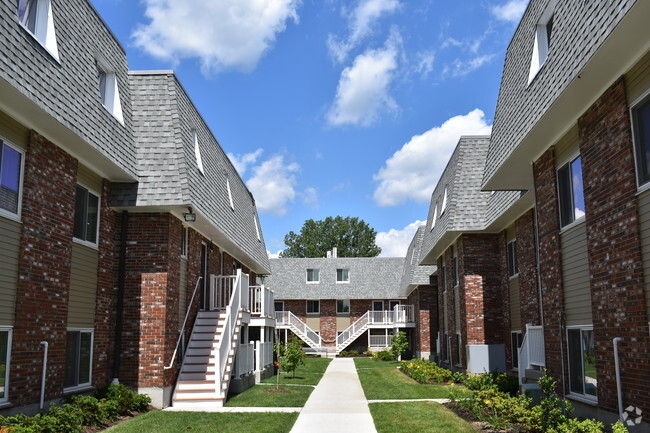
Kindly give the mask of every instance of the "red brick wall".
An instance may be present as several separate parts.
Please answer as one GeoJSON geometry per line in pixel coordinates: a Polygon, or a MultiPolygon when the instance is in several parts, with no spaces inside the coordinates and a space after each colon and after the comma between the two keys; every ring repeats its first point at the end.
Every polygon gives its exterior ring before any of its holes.
{"type": "Polygon", "coordinates": [[[285,311],[291,311],[295,315],[302,321],[306,321],[306,300],[285,300],[284,305],[285,311]]]}
{"type": "Polygon", "coordinates": [[[75,200],[77,161],[65,152],[32,130],[25,158],[22,205],[22,231],[20,245],[19,264],[13,337],[9,395],[13,404],[20,405],[38,401],[40,392],[43,351],[40,341],[49,341],[49,348],[45,399],[57,398],[63,390],[69,288],[70,284],[71,249],[75,200]]]}
{"type": "Polygon", "coordinates": [[[615,411],[617,407],[616,387],[612,338],[624,337],[620,347],[623,397],[625,404],[634,404],[646,412],[650,411],[650,342],[644,289],[635,168],[629,113],[627,104],[624,79],[620,77],[578,120],[585,192],[586,221],[594,329],[600,406],[615,411]]]}
{"type": "Polygon", "coordinates": [[[350,301],[350,315],[351,323],[357,320],[361,317],[368,311],[372,310],[372,300],[354,300],[354,299],[350,301]]]}
{"type": "Polygon", "coordinates": [[[407,305],[413,305],[415,314],[416,326],[412,334],[413,338],[412,345],[415,351],[435,353],[435,340],[438,330],[438,325],[437,294],[434,286],[430,285],[423,285],[417,287],[409,296],[406,302],[407,305]]]}
{"type": "Polygon", "coordinates": [[[336,325],[336,300],[328,299],[330,300],[320,300],[320,334],[324,345],[335,345],[337,332],[336,325]]]}
{"type": "Polygon", "coordinates": [[[517,257],[519,269],[520,293],[520,302],[522,329],[523,333],[526,323],[537,325],[541,324],[540,316],[537,268],[535,230],[535,216],[534,211],[532,209],[519,218],[515,223],[515,230],[517,242],[517,257]]]}
{"type": "MultiPolygon", "coordinates": [[[[506,361],[506,369],[512,369],[512,336],[511,332],[512,328],[511,315],[511,303],[509,283],[510,279],[508,274],[507,239],[506,229],[498,234],[499,261],[499,265],[503,271],[501,274],[501,287],[502,311],[504,334],[504,345],[506,361]]],[[[519,242],[517,239],[517,247],[519,242]]],[[[519,252],[519,248],[517,248],[517,252],[519,252]]]]}

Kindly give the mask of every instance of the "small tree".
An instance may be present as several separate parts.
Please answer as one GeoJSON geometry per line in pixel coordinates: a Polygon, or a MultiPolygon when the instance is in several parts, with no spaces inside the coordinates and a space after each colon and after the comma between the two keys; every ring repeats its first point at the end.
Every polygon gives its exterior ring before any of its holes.
{"type": "Polygon", "coordinates": [[[391,351],[395,357],[399,360],[401,360],[401,356],[405,353],[408,347],[408,341],[405,332],[399,331],[393,338],[391,347],[391,351]]]}
{"type": "Polygon", "coordinates": [[[276,390],[279,389],[280,380],[281,364],[280,360],[283,353],[284,348],[280,342],[279,335],[279,331],[276,327],[275,332],[275,342],[273,346],[276,356],[276,360],[274,361],[274,365],[277,369],[276,376],[276,390]]]}
{"type": "Polygon", "coordinates": [[[292,336],[287,343],[284,349],[284,353],[281,359],[281,365],[283,370],[293,373],[293,377],[295,377],[295,371],[300,365],[304,365],[304,361],[305,355],[302,349],[302,344],[300,340],[293,336],[292,336]]]}

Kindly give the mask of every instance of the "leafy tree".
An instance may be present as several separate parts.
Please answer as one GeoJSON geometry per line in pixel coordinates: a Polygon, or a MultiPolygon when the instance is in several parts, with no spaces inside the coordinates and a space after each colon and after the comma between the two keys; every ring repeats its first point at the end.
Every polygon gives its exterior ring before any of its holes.
{"type": "Polygon", "coordinates": [[[287,343],[283,351],[284,352],[280,361],[281,367],[285,371],[293,373],[293,377],[295,377],[295,371],[300,365],[304,365],[304,361],[305,355],[302,349],[302,344],[300,340],[293,336],[292,335],[287,343]]]}
{"type": "Polygon", "coordinates": [[[408,342],[407,337],[405,332],[399,331],[393,338],[391,347],[391,351],[395,357],[401,360],[401,355],[405,353],[408,347],[408,342]]]}
{"type": "Polygon", "coordinates": [[[298,235],[292,231],[285,235],[284,242],[288,247],[281,253],[280,257],[302,258],[325,257],[328,251],[336,246],[339,257],[374,257],[381,253],[381,248],[376,245],[376,231],[365,222],[356,217],[328,217],[323,220],[306,220],[298,235]]]}

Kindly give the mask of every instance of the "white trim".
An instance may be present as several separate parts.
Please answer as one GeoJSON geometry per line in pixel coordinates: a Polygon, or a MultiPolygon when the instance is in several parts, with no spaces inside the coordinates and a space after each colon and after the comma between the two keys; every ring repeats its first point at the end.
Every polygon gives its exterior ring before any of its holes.
{"type": "Polygon", "coordinates": [[[339,315],[350,315],[351,305],[351,300],[349,299],[336,299],[336,314],[339,315]],[[348,311],[339,311],[338,309],[339,301],[345,302],[346,300],[348,304],[348,311]]]}
{"type": "MultiPolygon", "coordinates": [[[[646,182],[642,184],[640,182],[638,170],[638,163],[637,150],[635,129],[635,125],[633,113],[634,109],[639,105],[640,105],[644,102],[650,103],[650,88],[642,96],[638,98],[629,105],[629,114],[631,130],[634,162],[635,176],[637,187],[640,192],[647,190],[650,186],[650,179],[646,182]]],[[[650,167],[648,167],[648,168],[650,172],[650,167]]]]}
{"type": "Polygon", "coordinates": [[[307,300],[305,301],[306,311],[306,315],[320,315],[320,300],[307,300]],[[309,302],[317,302],[318,304],[318,311],[316,312],[309,312],[307,306],[308,308],[309,302]]]}
{"type": "MultiPolygon", "coordinates": [[[[96,196],[98,200],[97,211],[97,224],[95,237],[96,241],[95,243],[88,241],[85,239],[76,238],[74,235],[74,222],[76,215],[73,215],[73,240],[80,244],[88,246],[95,249],[98,249],[100,233],[101,219],[102,200],[102,196],[95,190],[89,187],[85,184],[77,180],[75,187],[75,198],[76,196],[76,184],[86,189],[90,193],[96,196]]],[[[75,213],[76,211],[76,200],[75,202],[75,213]]],[[[87,207],[85,210],[87,214],[87,207]]]]}
{"type": "Polygon", "coordinates": [[[561,227],[559,234],[561,235],[570,230],[586,222],[586,218],[585,216],[581,216],[581,217],[577,219],[563,227],[561,227]]]}
{"type": "Polygon", "coordinates": [[[0,405],[8,404],[9,397],[9,378],[11,355],[12,342],[13,330],[13,326],[0,325],[0,331],[4,331],[8,332],[7,345],[7,353],[5,362],[4,397],[0,398],[0,405]]]}
{"type": "MultiPolygon", "coordinates": [[[[63,391],[64,394],[68,393],[79,392],[83,390],[89,389],[93,388],[92,384],[93,378],[93,374],[94,338],[94,328],[90,328],[68,327],[66,330],[66,342],[67,340],[67,332],[91,333],[90,346],[90,354],[89,359],[90,363],[89,368],[89,381],[84,383],[79,384],[71,387],[64,388],[63,391]]],[[[67,347],[66,352],[67,354],[67,347]]]]}
{"type": "Polygon", "coordinates": [[[350,282],[350,269],[348,268],[336,268],[336,284],[349,284],[350,282]],[[347,280],[338,280],[338,271],[341,270],[347,270],[347,280]]]}
{"type": "Polygon", "coordinates": [[[36,4],[36,19],[34,33],[19,19],[18,12],[16,8],[16,17],[20,26],[42,46],[52,57],[56,62],[60,64],[58,49],[56,41],[56,37],[51,4],[51,0],[34,0],[36,4]]]}
{"type": "Polygon", "coordinates": [[[26,154],[25,150],[14,144],[10,141],[0,136],[0,153],[2,150],[2,145],[6,145],[12,149],[16,151],[21,155],[21,159],[19,179],[18,201],[17,206],[17,213],[13,213],[4,209],[0,209],[0,216],[9,218],[18,222],[22,223],[21,218],[22,205],[23,187],[24,176],[25,158],[26,154]]]}
{"type": "Polygon", "coordinates": [[[552,0],[550,2],[537,23],[535,29],[535,36],[533,49],[529,72],[528,85],[532,83],[548,59],[550,53],[550,49],[548,42],[547,25],[551,19],[553,19],[557,0],[552,0]]]}
{"type": "Polygon", "coordinates": [[[307,267],[305,276],[306,280],[306,284],[319,284],[320,282],[320,268],[308,268],[307,267]],[[308,278],[309,278],[309,270],[316,271],[317,271],[318,275],[318,279],[310,281],[308,278]]]}
{"type": "Polygon", "coordinates": [[[102,105],[120,124],[124,125],[123,113],[122,108],[119,90],[119,86],[116,74],[114,68],[110,67],[106,61],[100,58],[96,58],[97,67],[105,74],[105,87],[103,96],[99,93],[102,105]]]}
{"type": "Polygon", "coordinates": [[[584,205],[584,174],[582,168],[582,164],[581,155],[578,150],[577,154],[572,152],[572,156],[563,159],[567,160],[561,164],[556,163],[555,176],[556,174],[558,213],[560,228],[560,232],[569,227],[574,226],[577,221],[585,219],[586,213],[586,208],[584,211],[585,215],[576,218],[575,211],[576,207],[575,202],[575,190],[573,180],[574,174],[571,166],[576,160],[580,158],[580,162],[581,178],[583,186],[582,196],[584,205]],[[562,227],[562,206],[561,199],[562,195],[559,175],[559,171],[568,166],[570,174],[570,181],[571,205],[574,220],[562,227]]]}
{"type": "Polygon", "coordinates": [[[588,325],[571,325],[565,326],[565,334],[567,353],[567,370],[569,377],[569,392],[566,396],[586,403],[597,404],[598,402],[598,397],[587,394],[584,391],[586,383],[585,384],[584,357],[584,349],[582,346],[582,334],[580,340],[581,348],[580,352],[581,356],[581,364],[583,369],[582,374],[583,390],[583,394],[579,394],[571,391],[571,358],[569,344],[569,338],[568,334],[569,330],[589,331],[593,331],[593,323],[588,325]]]}
{"type": "Polygon", "coordinates": [[[431,225],[431,229],[430,229],[432,232],[436,224],[436,221],[438,217],[438,208],[439,202],[437,199],[434,206],[434,212],[431,225]]]}
{"type": "Polygon", "coordinates": [[[258,225],[258,221],[256,215],[253,215],[254,219],[254,223],[256,231],[256,233],[258,241],[261,241],[260,230],[258,225]]]}
{"type": "Polygon", "coordinates": [[[385,306],[385,304],[384,300],[372,300],[371,307],[372,305],[372,311],[383,311],[385,306]],[[380,310],[376,310],[374,304],[376,302],[381,302],[382,304],[382,306],[380,310]]]}
{"type": "Polygon", "coordinates": [[[231,189],[228,176],[226,174],[226,185],[228,196],[230,206],[233,211],[234,209],[234,204],[232,196],[231,189]]]}
{"type": "Polygon", "coordinates": [[[440,214],[441,216],[443,215],[445,211],[447,206],[448,192],[448,184],[446,184],[444,190],[443,198],[441,206],[441,210],[440,214]]]}
{"type": "Polygon", "coordinates": [[[197,131],[198,130],[194,129],[192,131],[193,142],[196,161],[197,167],[201,174],[205,175],[202,160],[199,143],[197,131]]]}

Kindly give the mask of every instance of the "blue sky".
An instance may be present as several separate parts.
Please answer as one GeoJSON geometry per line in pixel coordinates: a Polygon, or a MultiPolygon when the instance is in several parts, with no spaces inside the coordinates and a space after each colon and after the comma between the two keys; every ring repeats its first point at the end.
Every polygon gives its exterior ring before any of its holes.
{"type": "Polygon", "coordinates": [[[378,241],[386,256],[403,255],[418,225],[426,220],[431,193],[460,135],[490,133],[506,48],[528,0],[356,0],[350,1],[328,0],[90,0],[125,47],[131,69],[173,69],[256,198],[268,251],[274,254],[283,248],[283,236],[291,230],[298,231],[306,218],[322,219],[330,215],[359,216],[379,232],[378,241]]]}

